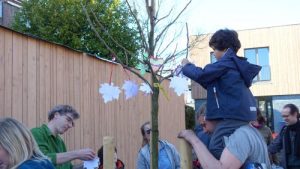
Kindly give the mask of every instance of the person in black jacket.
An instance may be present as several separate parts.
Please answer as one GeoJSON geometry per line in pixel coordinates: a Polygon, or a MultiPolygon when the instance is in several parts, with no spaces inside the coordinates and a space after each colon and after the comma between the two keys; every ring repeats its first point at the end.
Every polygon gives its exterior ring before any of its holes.
{"type": "Polygon", "coordinates": [[[297,106],[293,104],[288,104],[284,106],[282,112],[281,110],[281,115],[284,120],[286,124],[282,129],[278,136],[273,141],[268,147],[269,153],[274,154],[281,151],[282,149],[281,160],[281,165],[286,169],[300,169],[300,133],[299,110],[297,106]]]}

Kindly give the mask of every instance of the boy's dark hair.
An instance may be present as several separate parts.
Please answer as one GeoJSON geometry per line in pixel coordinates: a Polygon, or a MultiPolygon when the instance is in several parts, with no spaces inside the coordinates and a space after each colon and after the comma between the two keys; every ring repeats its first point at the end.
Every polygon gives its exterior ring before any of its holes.
{"type": "Polygon", "coordinates": [[[222,51],[223,51],[229,48],[233,49],[236,53],[237,53],[241,46],[241,44],[238,38],[238,34],[236,31],[227,29],[221,29],[214,33],[209,42],[209,46],[212,48],[222,51]]]}
{"type": "Polygon", "coordinates": [[[290,114],[293,115],[296,113],[298,118],[300,117],[299,110],[297,106],[293,104],[287,104],[283,107],[286,108],[290,108],[290,114]]]}

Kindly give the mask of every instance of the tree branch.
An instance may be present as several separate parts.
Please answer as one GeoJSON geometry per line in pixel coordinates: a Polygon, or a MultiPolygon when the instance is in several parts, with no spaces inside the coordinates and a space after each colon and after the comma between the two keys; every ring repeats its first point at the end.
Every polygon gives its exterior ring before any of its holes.
{"type": "Polygon", "coordinates": [[[128,1],[129,0],[126,0],[126,3],[128,7],[130,12],[134,18],[137,25],[140,36],[141,36],[143,45],[147,52],[148,50],[149,52],[149,49],[146,38],[145,38],[143,30],[139,21],[136,15],[133,11],[128,1]]]}
{"type": "Polygon", "coordinates": [[[181,15],[186,9],[188,7],[192,0],[190,0],[185,6],[179,13],[175,18],[175,19],[168,24],[157,36],[155,41],[154,46],[156,46],[156,44],[160,39],[162,35],[170,26],[174,24],[181,15]]]}
{"type": "Polygon", "coordinates": [[[189,43],[189,32],[188,25],[186,22],[186,26],[187,36],[186,34],[187,38],[187,42],[186,47],[187,51],[186,54],[186,58],[188,58],[189,50],[188,51],[189,43]]]}

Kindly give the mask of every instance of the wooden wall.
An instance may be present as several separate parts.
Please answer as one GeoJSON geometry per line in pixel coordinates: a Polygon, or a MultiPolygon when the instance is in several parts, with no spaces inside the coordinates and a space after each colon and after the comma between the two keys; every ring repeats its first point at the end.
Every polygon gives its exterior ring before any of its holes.
{"type": "MultiPolygon", "coordinates": [[[[250,48],[269,47],[269,61],[271,72],[271,81],[257,82],[252,85],[251,90],[255,96],[284,95],[292,95],[300,93],[300,69],[299,65],[300,61],[300,23],[295,25],[291,25],[254,29],[244,30],[238,31],[239,36],[242,46],[238,53],[239,56],[244,56],[244,48],[250,48]]],[[[209,48],[208,43],[210,36],[209,36],[197,46],[199,47],[194,49],[191,52],[191,57],[195,64],[199,66],[204,66],[210,62],[210,52],[212,52],[212,48],[209,48]]],[[[192,98],[197,99],[206,98],[206,91],[199,85],[195,83],[192,83],[192,98]]]]}
{"type": "MultiPolygon", "coordinates": [[[[0,27],[0,117],[12,117],[24,123],[30,128],[35,127],[47,122],[47,113],[54,105],[61,104],[69,104],[75,107],[81,113],[81,118],[75,122],[75,127],[63,135],[69,150],[90,147],[96,151],[102,144],[102,140],[103,136],[109,135],[116,138],[118,153],[119,157],[123,160],[127,168],[134,168],[137,154],[142,142],[142,138],[140,132],[140,126],[146,121],[150,120],[150,96],[145,96],[141,93],[136,97],[126,101],[123,92],[120,96],[119,100],[104,104],[103,100],[98,91],[101,83],[109,82],[110,71],[113,70],[112,81],[115,85],[122,86],[124,80],[132,79],[139,83],[142,81],[129,72],[129,78],[120,65],[113,64],[64,47],[41,40],[32,38],[12,31],[11,30],[0,27]]],[[[160,103],[159,119],[160,129],[160,137],[168,140],[172,143],[178,146],[178,142],[177,135],[180,130],[185,128],[184,103],[183,96],[179,97],[171,90],[169,90],[168,81],[165,81],[164,86],[171,98],[169,102],[161,93],[159,104],[160,103]]]]}

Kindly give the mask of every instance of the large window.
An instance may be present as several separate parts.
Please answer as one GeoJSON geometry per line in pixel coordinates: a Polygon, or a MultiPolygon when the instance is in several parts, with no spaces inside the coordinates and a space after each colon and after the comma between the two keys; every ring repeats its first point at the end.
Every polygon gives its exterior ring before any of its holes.
{"type": "Polygon", "coordinates": [[[268,47],[264,47],[262,48],[257,48],[245,49],[244,52],[244,56],[247,58],[250,63],[256,64],[261,66],[262,68],[260,72],[254,79],[254,81],[267,81],[271,80],[271,75],[269,61],[269,49],[268,47]]]}
{"type": "Polygon", "coordinates": [[[1,8],[3,8],[2,3],[2,1],[0,1],[0,18],[1,18],[3,14],[2,13],[3,9],[1,8]]]}

